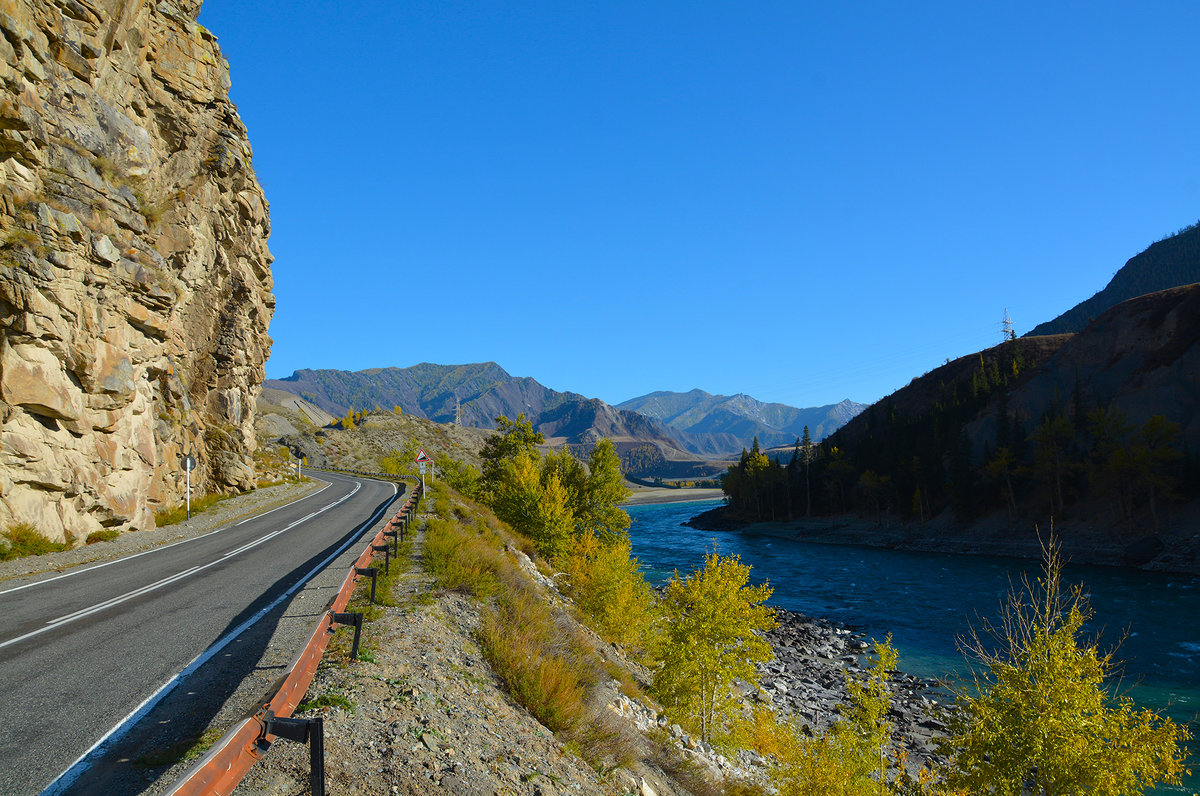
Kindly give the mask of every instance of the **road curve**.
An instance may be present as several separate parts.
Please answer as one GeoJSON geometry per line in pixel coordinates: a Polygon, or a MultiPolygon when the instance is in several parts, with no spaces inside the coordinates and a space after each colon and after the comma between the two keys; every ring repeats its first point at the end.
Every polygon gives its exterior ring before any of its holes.
{"type": "Polygon", "coordinates": [[[386,511],[398,494],[393,483],[322,473],[329,486],[291,504],[200,537],[98,565],[83,567],[53,578],[8,581],[0,589],[0,794],[38,794],[110,732],[134,715],[191,664],[288,591],[343,546],[363,535],[386,511]]]}

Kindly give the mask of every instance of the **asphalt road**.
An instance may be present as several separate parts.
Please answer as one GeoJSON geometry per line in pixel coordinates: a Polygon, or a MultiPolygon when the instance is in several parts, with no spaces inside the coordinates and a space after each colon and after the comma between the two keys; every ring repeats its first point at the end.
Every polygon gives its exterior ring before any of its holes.
{"type": "Polygon", "coordinates": [[[274,601],[385,514],[397,494],[394,484],[322,473],[331,485],[301,500],[210,534],[101,565],[80,568],[51,579],[6,582],[0,588],[0,794],[38,794],[106,735],[139,713],[139,709],[194,661],[274,601]]]}

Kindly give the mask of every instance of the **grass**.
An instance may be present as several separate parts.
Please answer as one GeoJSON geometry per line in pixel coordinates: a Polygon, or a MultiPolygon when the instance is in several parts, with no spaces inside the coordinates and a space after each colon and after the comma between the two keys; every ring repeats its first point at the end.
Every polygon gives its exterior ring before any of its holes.
{"type": "Polygon", "coordinates": [[[86,544],[89,545],[100,542],[110,541],[116,538],[120,535],[119,531],[110,529],[90,533],[86,538],[86,544]]]}
{"type": "Polygon", "coordinates": [[[322,694],[311,700],[304,700],[297,706],[294,715],[316,709],[340,708],[349,713],[353,713],[355,709],[355,704],[341,694],[335,693],[322,694]]]}
{"type": "Polygon", "coordinates": [[[167,748],[150,753],[134,761],[133,765],[139,769],[146,770],[164,768],[168,768],[178,763],[188,763],[200,758],[222,737],[223,731],[218,728],[212,728],[197,736],[192,736],[178,742],[167,748]]]}
{"type": "Polygon", "coordinates": [[[20,227],[14,227],[5,234],[2,246],[5,248],[22,248],[38,254],[42,253],[42,244],[40,236],[36,233],[30,230],[20,227]]]}
{"type": "Polygon", "coordinates": [[[632,740],[597,699],[597,689],[605,674],[599,656],[573,620],[563,611],[550,605],[506,549],[517,546],[517,538],[505,529],[493,515],[455,493],[452,500],[451,492],[441,485],[434,488],[438,516],[426,522],[425,555],[426,565],[442,587],[468,592],[486,602],[481,608],[479,638],[481,651],[510,694],[589,763],[601,770],[629,763],[636,757],[632,740]]]}
{"type": "MultiPolygon", "coordinates": [[[[186,503],[172,508],[163,510],[155,513],[155,521],[156,527],[162,527],[178,523],[187,519],[187,508],[186,503]]],[[[193,515],[209,509],[221,501],[228,499],[233,495],[213,493],[191,500],[191,511],[193,515]]]]}
{"type": "Polygon", "coordinates": [[[42,535],[34,526],[28,523],[17,523],[12,525],[0,535],[4,544],[0,545],[0,560],[9,560],[22,557],[69,550],[73,548],[73,539],[66,542],[55,542],[42,535]]]}

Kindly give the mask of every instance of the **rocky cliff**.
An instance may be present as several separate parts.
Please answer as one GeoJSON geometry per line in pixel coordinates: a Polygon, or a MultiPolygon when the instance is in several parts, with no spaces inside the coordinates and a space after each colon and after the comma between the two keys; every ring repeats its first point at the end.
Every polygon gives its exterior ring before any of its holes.
{"type": "Polygon", "coordinates": [[[81,537],[100,529],[151,529],[155,509],[182,500],[181,455],[194,451],[200,464],[192,480],[202,490],[252,487],[253,412],[271,342],[266,334],[273,307],[268,206],[252,169],[246,130],[228,96],[229,73],[213,35],[194,21],[200,5],[196,0],[0,0],[0,246],[0,528],[26,521],[51,538],[81,537]]]}

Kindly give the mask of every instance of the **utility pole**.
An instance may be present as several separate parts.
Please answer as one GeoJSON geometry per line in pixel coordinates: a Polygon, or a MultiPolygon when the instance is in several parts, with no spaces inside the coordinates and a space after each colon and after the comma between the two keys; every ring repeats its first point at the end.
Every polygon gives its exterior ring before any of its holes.
{"type": "Polygon", "coordinates": [[[1016,338],[1015,330],[1007,308],[1005,308],[1002,323],[1002,328],[1003,338],[1005,342],[1015,340],[1016,338]]]}

